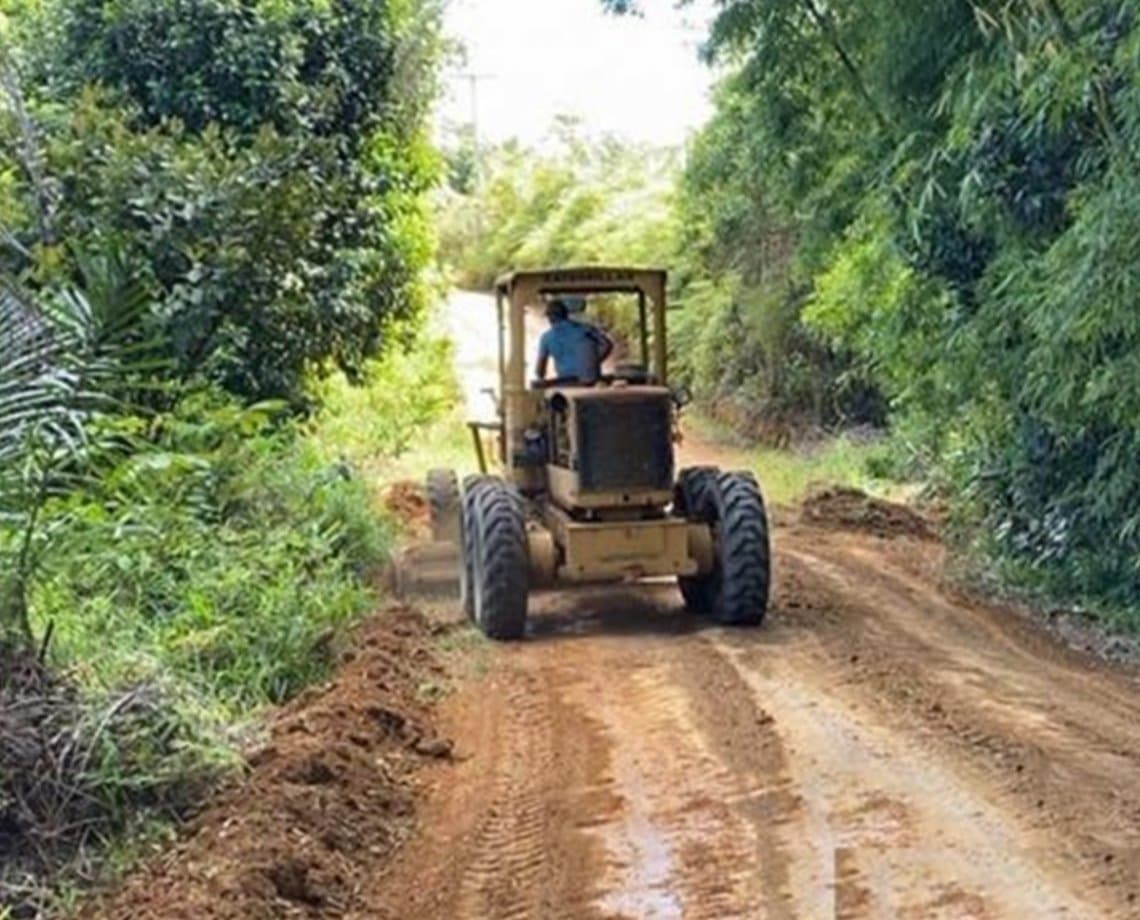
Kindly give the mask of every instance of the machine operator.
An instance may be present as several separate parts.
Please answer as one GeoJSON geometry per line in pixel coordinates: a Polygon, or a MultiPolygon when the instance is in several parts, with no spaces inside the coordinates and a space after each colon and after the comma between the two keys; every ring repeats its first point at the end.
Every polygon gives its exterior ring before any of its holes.
{"type": "Polygon", "coordinates": [[[551,326],[540,338],[535,374],[538,380],[545,380],[550,358],[554,361],[557,378],[573,379],[582,384],[591,385],[596,383],[600,377],[603,363],[614,350],[614,341],[604,332],[595,326],[572,320],[569,315],[569,308],[563,300],[553,299],[546,305],[546,316],[551,326]]]}

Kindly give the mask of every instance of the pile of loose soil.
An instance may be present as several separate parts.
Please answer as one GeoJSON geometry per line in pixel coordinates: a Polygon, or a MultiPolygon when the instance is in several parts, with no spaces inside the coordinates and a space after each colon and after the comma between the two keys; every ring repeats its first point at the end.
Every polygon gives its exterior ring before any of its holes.
{"type": "Polygon", "coordinates": [[[392,608],[364,627],[333,683],[309,691],[281,709],[271,721],[267,743],[248,757],[248,775],[212,802],[189,826],[183,841],[127,881],[119,891],[94,901],[82,916],[93,918],[128,918],[132,919],[334,917],[355,909],[362,886],[407,835],[413,819],[414,791],[411,773],[426,759],[451,756],[451,744],[431,733],[425,702],[417,698],[416,687],[443,674],[430,648],[430,640],[440,629],[409,608],[392,608]]]}
{"type": "Polygon", "coordinates": [[[936,538],[936,531],[924,517],[912,509],[902,505],[874,498],[857,489],[838,487],[832,487],[815,492],[804,501],[801,510],[801,520],[812,525],[860,531],[884,538],[910,537],[927,540],[936,538]]]}
{"type": "Polygon", "coordinates": [[[408,481],[399,481],[388,486],[382,494],[382,500],[386,511],[395,519],[399,521],[413,534],[424,534],[430,530],[430,509],[424,490],[419,484],[408,481]]]}

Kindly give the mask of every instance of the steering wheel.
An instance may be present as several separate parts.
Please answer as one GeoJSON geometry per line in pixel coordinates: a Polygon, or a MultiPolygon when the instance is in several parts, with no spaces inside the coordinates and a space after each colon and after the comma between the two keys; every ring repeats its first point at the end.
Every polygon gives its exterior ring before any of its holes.
{"type": "Polygon", "coordinates": [[[531,389],[536,390],[543,390],[567,386],[579,386],[583,385],[581,379],[575,376],[568,377],[560,377],[545,379],[533,379],[531,382],[531,389]]]}
{"type": "Polygon", "coordinates": [[[614,369],[613,373],[604,376],[603,380],[607,382],[622,381],[635,385],[642,385],[650,382],[651,376],[648,370],[644,365],[636,364],[619,364],[614,369]]]}

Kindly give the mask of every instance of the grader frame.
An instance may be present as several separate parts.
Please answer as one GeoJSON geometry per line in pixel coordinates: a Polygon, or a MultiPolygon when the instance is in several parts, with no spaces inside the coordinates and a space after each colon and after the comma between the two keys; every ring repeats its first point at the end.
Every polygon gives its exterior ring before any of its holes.
{"type": "Polygon", "coordinates": [[[471,426],[482,474],[466,479],[461,490],[453,473],[435,470],[428,478],[434,521],[443,521],[451,504],[458,526],[438,526],[437,532],[459,532],[463,603],[469,614],[488,635],[502,639],[520,638],[525,630],[528,592],[561,584],[604,583],[667,576],[677,578],[688,607],[713,611],[722,622],[758,624],[764,617],[770,577],[767,520],[758,486],[750,474],[723,473],[704,466],[673,475],[677,412],[682,402],[668,384],[665,272],[656,268],[586,267],[509,273],[496,282],[500,424],[471,426]],[[632,295],[637,300],[640,363],[617,368],[589,385],[573,380],[527,381],[527,313],[554,296],[632,295]],[[495,435],[500,475],[491,475],[480,434],[490,429],[495,435]]]}

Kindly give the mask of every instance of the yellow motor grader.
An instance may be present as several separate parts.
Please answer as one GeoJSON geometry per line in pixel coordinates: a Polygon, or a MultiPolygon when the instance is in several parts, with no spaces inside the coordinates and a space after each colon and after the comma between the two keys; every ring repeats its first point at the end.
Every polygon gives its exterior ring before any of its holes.
{"type": "Polygon", "coordinates": [[[768,604],[770,577],[769,526],[760,489],[752,474],[699,466],[675,474],[674,446],[678,439],[677,417],[684,400],[668,383],[666,333],[666,272],[606,266],[509,273],[496,281],[499,367],[498,423],[471,425],[482,472],[459,483],[453,470],[432,470],[426,483],[435,539],[456,541],[460,549],[461,600],[467,613],[487,636],[500,641],[524,637],[530,592],[562,585],[623,582],[675,577],[687,607],[733,625],[760,625],[768,604]],[[636,303],[638,332],[630,346],[637,360],[617,365],[590,384],[574,379],[527,380],[527,315],[555,297],[586,303],[597,297],[636,303]]]}

